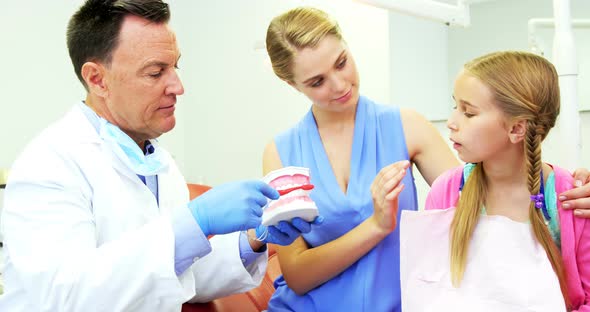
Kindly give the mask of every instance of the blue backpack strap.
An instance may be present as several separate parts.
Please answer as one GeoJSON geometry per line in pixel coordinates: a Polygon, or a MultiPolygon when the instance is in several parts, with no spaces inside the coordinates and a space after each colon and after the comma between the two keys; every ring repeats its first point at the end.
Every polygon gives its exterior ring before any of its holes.
{"type": "Polygon", "coordinates": [[[460,185],[459,190],[461,192],[464,186],[465,182],[475,167],[477,165],[473,163],[466,163],[464,166],[463,170],[463,174],[462,176],[460,185]]]}

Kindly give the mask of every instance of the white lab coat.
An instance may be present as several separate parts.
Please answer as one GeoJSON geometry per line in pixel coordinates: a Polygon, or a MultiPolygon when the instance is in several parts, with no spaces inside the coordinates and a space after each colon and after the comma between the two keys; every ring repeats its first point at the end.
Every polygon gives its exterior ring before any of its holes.
{"type": "Polygon", "coordinates": [[[239,258],[239,233],[212,237],[211,242],[213,251],[196,262],[178,278],[174,269],[174,237],[169,214],[174,209],[186,209],[189,196],[184,178],[172,160],[166,172],[158,175],[159,207],[151,191],[120,161],[102,141],[77,104],[65,117],[48,128],[28,146],[13,166],[6,193],[2,219],[5,245],[4,294],[0,296],[0,311],[180,311],[182,303],[189,301],[206,301],[233,293],[245,291],[259,285],[266,269],[267,256],[261,256],[246,269],[239,258]]]}

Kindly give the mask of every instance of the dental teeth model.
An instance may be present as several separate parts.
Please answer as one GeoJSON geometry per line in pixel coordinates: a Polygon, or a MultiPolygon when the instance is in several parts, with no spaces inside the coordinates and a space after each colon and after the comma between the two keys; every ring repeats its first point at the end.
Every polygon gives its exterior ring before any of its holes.
{"type": "Polygon", "coordinates": [[[317,206],[309,196],[309,191],[314,188],[310,182],[309,169],[302,167],[286,167],[268,173],[262,180],[277,190],[281,196],[278,200],[271,200],[265,207],[263,211],[262,224],[267,226],[272,225],[276,225],[280,221],[289,221],[295,217],[299,217],[309,222],[313,221],[318,214],[317,206]]]}

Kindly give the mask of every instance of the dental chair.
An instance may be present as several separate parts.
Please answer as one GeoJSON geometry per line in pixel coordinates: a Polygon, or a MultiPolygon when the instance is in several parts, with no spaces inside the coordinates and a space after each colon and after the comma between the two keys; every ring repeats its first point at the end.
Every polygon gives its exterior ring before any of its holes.
{"type": "MultiPolygon", "coordinates": [[[[270,299],[275,290],[273,284],[275,279],[282,274],[279,266],[278,257],[274,248],[271,244],[268,244],[269,257],[266,274],[262,280],[261,285],[245,293],[236,294],[229,296],[217,299],[207,303],[187,303],[183,305],[182,312],[222,312],[231,311],[250,312],[266,310],[270,299]]],[[[188,183],[188,187],[191,199],[196,197],[209,190],[212,187],[205,185],[188,183]]]]}

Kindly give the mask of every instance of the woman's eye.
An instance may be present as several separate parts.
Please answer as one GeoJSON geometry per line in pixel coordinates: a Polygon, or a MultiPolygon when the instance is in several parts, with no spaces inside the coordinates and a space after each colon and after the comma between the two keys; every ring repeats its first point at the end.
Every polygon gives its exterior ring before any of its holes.
{"type": "Polygon", "coordinates": [[[323,82],[323,78],[321,78],[315,81],[311,84],[311,87],[317,87],[321,86],[321,85],[323,82]]]}

